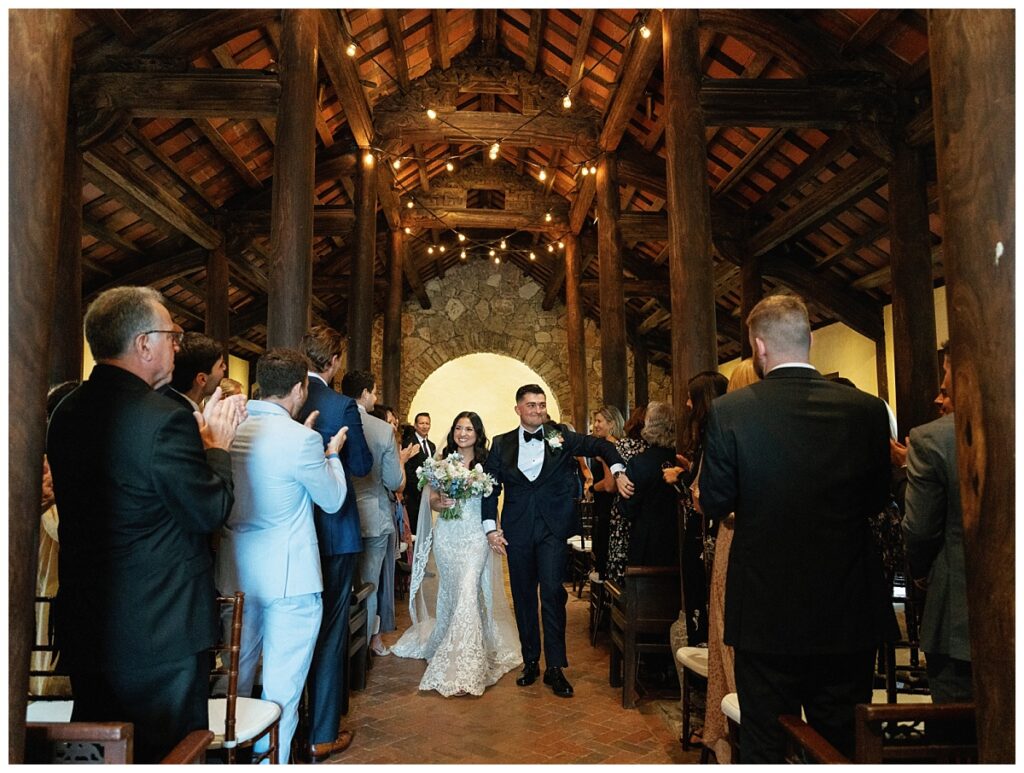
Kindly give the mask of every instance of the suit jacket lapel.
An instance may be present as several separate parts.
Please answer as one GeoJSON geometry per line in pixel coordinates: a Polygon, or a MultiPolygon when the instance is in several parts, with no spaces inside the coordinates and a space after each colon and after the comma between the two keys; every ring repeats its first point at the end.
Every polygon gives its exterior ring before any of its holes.
{"type": "MultiPolygon", "coordinates": [[[[551,472],[555,467],[558,461],[553,450],[546,439],[542,441],[544,445],[544,458],[541,470],[537,478],[534,483],[540,484],[551,472]]],[[[547,434],[551,431],[552,427],[546,425],[543,428],[546,438],[547,434]]],[[[556,431],[561,429],[556,425],[554,428],[556,431]]],[[[559,452],[560,453],[564,451],[564,445],[559,452]]]]}
{"type": "Polygon", "coordinates": [[[524,480],[527,480],[519,468],[518,460],[519,452],[519,440],[518,433],[518,429],[503,436],[501,452],[503,465],[509,470],[509,474],[513,476],[517,475],[524,480]]]}

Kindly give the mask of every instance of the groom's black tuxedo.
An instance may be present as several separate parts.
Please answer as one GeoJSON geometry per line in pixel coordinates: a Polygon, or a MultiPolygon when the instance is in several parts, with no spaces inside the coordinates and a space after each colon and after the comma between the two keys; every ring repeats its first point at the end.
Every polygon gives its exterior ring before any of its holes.
{"type": "Polygon", "coordinates": [[[539,582],[544,631],[544,653],[547,667],[566,667],[565,642],[565,607],[567,595],[562,583],[566,552],[566,540],[577,528],[577,516],[575,507],[577,456],[602,457],[610,466],[623,463],[613,445],[606,440],[577,434],[560,425],[546,424],[543,428],[545,437],[555,431],[561,436],[561,447],[553,448],[545,438],[544,443],[543,465],[536,479],[531,482],[518,467],[521,429],[495,436],[484,469],[498,484],[482,504],[483,520],[496,520],[498,496],[504,488],[505,498],[502,513],[502,528],[506,539],[511,586],[524,661],[539,661],[541,646],[537,612],[537,587],[539,582]]]}

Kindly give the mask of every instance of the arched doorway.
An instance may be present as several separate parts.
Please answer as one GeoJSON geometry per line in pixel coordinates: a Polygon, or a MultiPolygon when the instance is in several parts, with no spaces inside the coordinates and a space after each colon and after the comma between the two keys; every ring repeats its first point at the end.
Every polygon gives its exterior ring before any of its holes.
{"type": "Polygon", "coordinates": [[[426,377],[412,399],[408,415],[411,419],[418,412],[428,412],[432,419],[431,439],[441,447],[454,418],[462,410],[473,410],[479,414],[489,437],[514,429],[519,422],[514,411],[516,389],[525,384],[535,383],[544,388],[547,398],[549,415],[557,422],[560,418],[560,407],[553,390],[539,374],[519,360],[500,354],[481,352],[458,357],[443,364],[426,377]]]}

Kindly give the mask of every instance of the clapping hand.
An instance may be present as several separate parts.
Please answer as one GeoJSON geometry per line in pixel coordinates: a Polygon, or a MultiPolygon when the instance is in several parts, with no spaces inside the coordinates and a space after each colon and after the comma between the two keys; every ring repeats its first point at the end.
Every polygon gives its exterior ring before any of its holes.
{"type": "Polygon", "coordinates": [[[315,429],[315,423],[319,416],[319,410],[313,410],[307,417],[303,423],[304,426],[309,429],[315,429]]]}
{"type": "Polygon", "coordinates": [[[193,411],[205,449],[218,448],[229,450],[234,438],[238,425],[247,418],[244,395],[236,395],[225,398],[219,386],[206,402],[203,412],[193,411]]]}
{"type": "Polygon", "coordinates": [[[327,455],[340,453],[340,452],[344,445],[347,438],[348,427],[343,425],[339,430],[329,441],[326,450],[327,455]]]}
{"type": "Polygon", "coordinates": [[[417,443],[411,442],[408,446],[400,450],[400,458],[403,465],[416,455],[421,449],[417,443]]]}

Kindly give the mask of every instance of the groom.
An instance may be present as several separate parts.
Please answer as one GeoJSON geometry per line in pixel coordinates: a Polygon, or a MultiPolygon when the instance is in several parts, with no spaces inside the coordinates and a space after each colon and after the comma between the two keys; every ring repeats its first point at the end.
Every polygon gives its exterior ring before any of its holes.
{"type": "Polygon", "coordinates": [[[566,539],[576,531],[577,521],[574,499],[577,487],[574,475],[576,456],[600,457],[608,463],[620,486],[628,495],[628,481],[620,475],[625,465],[612,444],[603,439],[579,435],[553,423],[544,424],[547,410],[545,391],[534,383],[518,389],[515,410],[520,418],[520,428],[494,437],[484,470],[498,481],[491,494],[482,501],[483,524],[491,550],[507,555],[516,619],[525,666],[516,684],[524,687],[534,683],[539,675],[541,644],[537,607],[538,583],[544,632],[545,683],[551,686],[556,696],[571,697],[574,691],[561,670],[567,666],[565,636],[567,593],[562,582],[566,558],[566,539]],[[497,501],[504,486],[505,498],[502,516],[503,531],[497,529],[497,501]]]}

